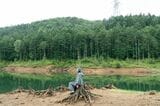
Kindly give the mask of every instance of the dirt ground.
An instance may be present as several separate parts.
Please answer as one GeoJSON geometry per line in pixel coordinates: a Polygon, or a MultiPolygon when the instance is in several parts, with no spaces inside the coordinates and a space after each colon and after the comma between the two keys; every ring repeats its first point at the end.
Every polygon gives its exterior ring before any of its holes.
{"type": "MultiPolygon", "coordinates": [[[[103,97],[99,97],[93,101],[92,106],[160,106],[160,93],[155,93],[154,95],[150,95],[149,92],[136,92],[126,91],[115,89],[94,89],[90,92],[101,95],[103,97]]],[[[88,104],[83,101],[79,101],[78,103],[72,104],[62,103],[64,104],[58,103],[56,103],[57,100],[61,100],[69,95],[69,91],[65,91],[67,92],[56,92],[54,96],[50,97],[39,97],[31,95],[29,95],[26,93],[18,93],[8,94],[10,93],[4,94],[0,94],[0,106],[89,106],[88,104]]]]}
{"type": "Polygon", "coordinates": [[[93,69],[89,68],[85,68],[87,69],[84,69],[84,73],[87,75],[127,75],[138,76],[142,76],[150,74],[152,74],[152,72],[146,69],[142,68],[103,68],[95,69],[91,68],[93,69]]]}
{"type": "MultiPolygon", "coordinates": [[[[137,76],[141,76],[153,74],[153,71],[149,70],[150,69],[138,68],[84,68],[83,70],[86,76],[87,75],[126,75],[137,76]]],[[[74,74],[76,69],[74,68],[54,68],[54,66],[49,65],[51,66],[39,67],[24,67],[10,66],[3,68],[3,70],[9,72],[24,73],[41,74],[46,74],[48,75],[56,73],[68,72],[74,74]]]]}

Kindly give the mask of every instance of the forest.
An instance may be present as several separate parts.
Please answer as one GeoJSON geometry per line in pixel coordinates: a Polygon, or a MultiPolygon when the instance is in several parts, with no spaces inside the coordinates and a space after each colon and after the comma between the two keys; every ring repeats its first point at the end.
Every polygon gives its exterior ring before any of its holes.
{"type": "Polygon", "coordinates": [[[125,60],[126,59],[135,59],[156,58],[160,58],[160,16],[149,15],[151,14],[145,15],[141,14],[139,15],[134,15],[111,17],[108,19],[93,21],[86,20],[74,17],[63,17],[34,22],[28,24],[24,24],[13,26],[0,28],[0,60],[5,60],[9,61],[18,60],[31,60],[52,59],[79,59],[87,57],[97,57],[97,58],[101,57],[106,58],[121,59],[125,60]]]}

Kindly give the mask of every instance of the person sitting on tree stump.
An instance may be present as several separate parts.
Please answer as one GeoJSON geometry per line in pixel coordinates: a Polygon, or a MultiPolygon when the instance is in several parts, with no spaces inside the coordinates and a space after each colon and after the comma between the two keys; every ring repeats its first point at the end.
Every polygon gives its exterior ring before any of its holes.
{"type": "Polygon", "coordinates": [[[84,75],[81,68],[77,68],[76,73],[77,71],[76,80],[75,81],[69,82],[69,86],[67,87],[71,90],[71,94],[75,92],[76,90],[77,89],[82,86],[83,86],[84,82],[83,81],[83,77],[84,75]]]}
{"type": "Polygon", "coordinates": [[[85,102],[90,104],[91,106],[91,104],[95,98],[96,96],[100,96],[101,95],[94,94],[89,91],[91,90],[85,89],[87,88],[83,85],[85,85],[83,81],[83,77],[84,75],[81,69],[82,68],[77,68],[77,71],[76,80],[72,82],[69,82],[69,86],[68,87],[71,91],[70,95],[67,97],[59,101],[56,102],[58,103],[62,103],[66,102],[70,104],[71,103],[75,103],[81,99],[85,101],[85,102]]]}

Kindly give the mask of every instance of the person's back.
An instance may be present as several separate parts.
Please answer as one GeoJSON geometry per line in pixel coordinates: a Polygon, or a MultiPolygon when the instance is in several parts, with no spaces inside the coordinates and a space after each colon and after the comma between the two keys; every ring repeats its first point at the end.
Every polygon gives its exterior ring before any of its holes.
{"type": "Polygon", "coordinates": [[[79,69],[77,74],[75,82],[77,83],[75,84],[83,85],[83,78],[84,74],[82,73],[81,69],[79,69]]]}

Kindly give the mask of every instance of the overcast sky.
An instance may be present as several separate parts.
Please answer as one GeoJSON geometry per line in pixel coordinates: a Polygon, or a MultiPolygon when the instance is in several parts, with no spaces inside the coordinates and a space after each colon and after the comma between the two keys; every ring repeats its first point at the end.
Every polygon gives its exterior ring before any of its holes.
{"type": "MultiPolygon", "coordinates": [[[[1,27],[20,24],[25,23],[29,23],[35,21],[51,18],[73,16],[90,20],[101,20],[105,18],[107,18],[113,15],[113,0],[0,0],[0,27],[1,27]]],[[[160,15],[160,0],[119,0],[120,2],[119,10],[121,15],[134,14],[138,14],[143,13],[147,14],[149,13],[157,15],[160,15]]]]}

